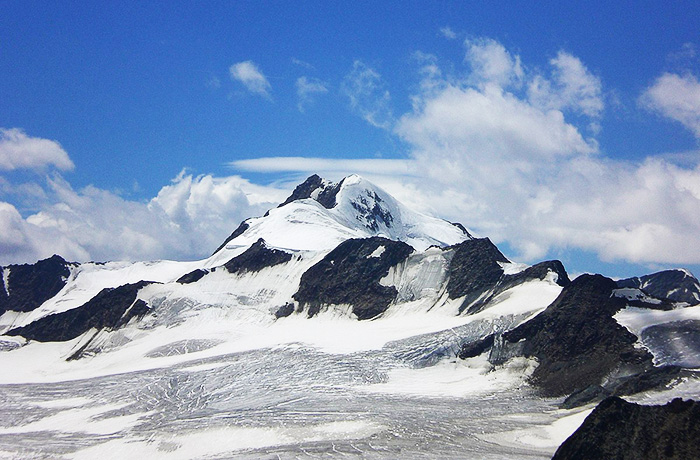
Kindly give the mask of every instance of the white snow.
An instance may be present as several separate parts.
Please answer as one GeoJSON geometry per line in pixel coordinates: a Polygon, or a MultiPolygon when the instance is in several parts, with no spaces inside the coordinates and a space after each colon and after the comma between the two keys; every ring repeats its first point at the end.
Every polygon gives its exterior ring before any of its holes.
{"type": "Polygon", "coordinates": [[[181,276],[201,266],[201,262],[188,262],[159,261],[155,262],[139,262],[135,263],[127,262],[87,263],[81,265],[73,270],[65,286],[57,295],[43,303],[40,307],[29,313],[13,319],[13,327],[22,326],[48,315],[65,311],[78,307],[89,301],[104,288],[112,288],[143,280],[164,283],[172,282],[181,276]]]}
{"type": "Polygon", "coordinates": [[[280,208],[271,209],[268,216],[248,220],[249,228],[241,235],[229,242],[226,247],[233,248],[250,245],[261,238],[273,246],[288,249],[326,251],[334,248],[342,241],[352,238],[364,238],[372,236],[384,236],[390,239],[404,241],[418,250],[424,250],[432,245],[444,246],[456,244],[468,238],[460,229],[446,221],[414,212],[403,206],[387,193],[359,176],[349,176],[343,183],[336,197],[337,205],[331,209],[327,209],[313,199],[296,200],[280,208]],[[375,207],[391,218],[389,225],[374,216],[375,207]]]}
{"type": "Polygon", "coordinates": [[[54,431],[66,433],[85,433],[103,435],[113,434],[135,425],[147,413],[133,414],[124,416],[102,417],[105,413],[124,408],[128,404],[109,404],[93,407],[64,410],[30,423],[8,427],[0,428],[0,434],[15,434],[48,431],[54,431]]]}
{"type": "Polygon", "coordinates": [[[378,248],[373,251],[374,252],[367,257],[369,258],[379,258],[385,252],[386,248],[384,246],[380,246],[378,248]]]}
{"type": "Polygon", "coordinates": [[[503,365],[493,370],[485,355],[473,358],[462,360],[452,358],[443,360],[435,365],[422,368],[397,368],[390,370],[388,382],[359,387],[364,391],[390,394],[437,397],[463,397],[484,395],[516,388],[524,384],[527,377],[532,374],[536,366],[536,361],[523,358],[514,358],[503,365]]]}
{"type": "Polygon", "coordinates": [[[520,273],[530,267],[529,265],[521,263],[509,262],[510,263],[498,262],[502,269],[505,275],[514,275],[520,273]]]}
{"type": "Polygon", "coordinates": [[[8,267],[2,267],[2,276],[4,288],[6,295],[8,296],[10,295],[9,278],[10,270],[12,270],[8,267]]]}
{"type": "Polygon", "coordinates": [[[667,311],[653,310],[634,307],[628,307],[618,312],[614,317],[616,321],[629,330],[630,332],[639,337],[644,328],[654,325],[686,320],[700,320],[700,306],[688,307],[667,311]]]}
{"type": "Polygon", "coordinates": [[[613,290],[613,295],[617,297],[624,298],[628,300],[640,300],[652,304],[660,304],[663,302],[660,300],[649,296],[641,290],[636,288],[620,288],[613,290]]]}
{"type": "Polygon", "coordinates": [[[446,330],[473,322],[495,319],[503,315],[523,315],[530,317],[542,311],[561,292],[561,287],[550,281],[530,281],[500,294],[484,311],[468,316],[456,316],[461,300],[432,296],[392,306],[383,317],[370,321],[358,321],[351,316],[349,306],[335,306],[310,319],[304,313],[277,320],[270,314],[271,307],[283,305],[298,288],[299,268],[314,263],[314,259],[293,258],[289,263],[240,276],[234,276],[221,269],[192,284],[149,285],[140,291],[139,296],[153,305],[157,314],[114,332],[103,331],[94,339],[104,350],[94,357],[66,362],[66,358],[76,351],[94,331],[68,342],[46,343],[33,342],[21,348],[0,355],[3,367],[13,371],[0,374],[0,383],[54,382],[166,367],[198,359],[222,356],[242,351],[301,343],[329,353],[350,353],[358,351],[379,349],[389,342],[418,335],[446,330]],[[211,344],[191,352],[153,355],[153,351],[188,340],[211,344]]]}
{"type": "Polygon", "coordinates": [[[69,457],[77,460],[82,459],[107,458],[107,459],[132,458],[166,459],[171,460],[199,458],[219,458],[227,454],[242,450],[303,443],[310,443],[328,440],[346,440],[363,439],[382,431],[384,427],[376,423],[357,420],[342,421],[310,425],[288,425],[273,427],[251,427],[229,426],[209,428],[176,434],[160,434],[147,440],[131,439],[112,440],[77,452],[69,457]]]}
{"type": "MultiPolygon", "coordinates": [[[[535,423],[532,427],[510,431],[482,434],[481,438],[487,441],[506,446],[531,449],[550,455],[580,426],[588,415],[592,412],[592,408],[582,408],[571,410],[560,410],[547,414],[531,414],[529,418],[535,423]],[[541,423],[545,421],[550,423],[541,423]]],[[[527,414],[523,415],[518,414],[518,418],[528,417],[527,414]]]]}

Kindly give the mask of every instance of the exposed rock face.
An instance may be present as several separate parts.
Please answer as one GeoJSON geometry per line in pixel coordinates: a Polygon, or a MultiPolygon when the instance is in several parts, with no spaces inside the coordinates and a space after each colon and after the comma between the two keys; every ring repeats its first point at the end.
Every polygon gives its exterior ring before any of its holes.
{"type": "Polygon", "coordinates": [[[314,199],[327,209],[333,208],[336,204],[336,196],[342,185],[343,181],[336,184],[324,181],[320,176],[314,174],[308,178],[301,184],[296,187],[292,193],[278,208],[297,200],[310,198],[314,199]]]}
{"type": "Polygon", "coordinates": [[[210,273],[206,270],[202,269],[196,269],[186,274],[179,278],[176,282],[182,284],[189,284],[197,282],[207,274],[210,273]]]}
{"type": "Polygon", "coordinates": [[[291,253],[275,249],[271,249],[267,247],[263,239],[260,239],[243,253],[229,260],[224,266],[229,273],[238,274],[242,274],[248,272],[256,272],[262,270],[263,268],[270,267],[290,261],[292,257],[291,253]]]}
{"type": "Polygon", "coordinates": [[[498,282],[503,274],[503,270],[499,262],[504,263],[510,262],[488,238],[467,240],[450,248],[455,251],[449,266],[449,277],[447,288],[450,298],[454,299],[467,295],[464,305],[470,304],[498,282]]]}
{"type": "Polygon", "coordinates": [[[685,302],[691,305],[700,304],[700,284],[697,279],[688,272],[684,270],[667,270],[652,274],[620,280],[617,283],[619,287],[639,288],[651,296],[661,299],[667,299],[674,302],[685,302]]]}
{"type": "Polygon", "coordinates": [[[4,275],[0,279],[0,314],[9,310],[23,312],[32,311],[59,292],[65,285],[70,273],[70,266],[78,266],[67,262],[61,256],[55,255],[50,258],[39,261],[34,264],[10,265],[2,269],[4,275]]]}
{"type": "Polygon", "coordinates": [[[138,291],[142,288],[152,283],[144,281],[132,284],[128,284],[115,288],[105,288],[89,301],[81,306],[64,312],[58,313],[44,317],[25,326],[10,330],[4,334],[11,336],[21,336],[29,340],[35,340],[43,342],[60,341],[66,341],[74,339],[92,328],[101,329],[105,328],[117,329],[128,323],[132,318],[141,317],[149,311],[147,304],[141,300],[136,299],[138,291]]]}
{"type": "Polygon", "coordinates": [[[570,281],[562,264],[558,261],[547,261],[528,268],[520,273],[509,275],[505,275],[501,264],[510,262],[488,238],[468,240],[447,249],[455,252],[449,266],[449,277],[447,288],[450,298],[454,299],[465,295],[465,300],[460,308],[460,312],[467,310],[467,313],[474,313],[478,311],[497,295],[517,285],[532,279],[544,279],[551,271],[557,275],[557,283],[565,287],[570,281]]]}
{"type": "Polygon", "coordinates": [[[244,233],[250,226],[246,221],[243,221],[225,241],[215,250],[213,254],[215,254],[221,250],[231,241],[244,233]]]}
{"type": "Polygon", "coordinates": [[[364,239],[351,239],[342,243],[302,275],[299,290],[293,297],[299,304],[301,309],[307,308],[310,317],[318,313],[323,306],[333,304],[352,304],[352,312],[360,319],[370,319],[384,312],[399,292],[393,287],[382,286],[379,281],[388,274],[389,269],[406,259],[413,250],[408,244],[379,237],[372,237],[364,239]]]}
{"type": "Polygon", "coordinates": [[[623,460],[692,459],[700,458],[700,403],[690,400],[675,399],[664,406],[644,406],[628,402],[616,397],[611,397],[602,401],[586,419],[578,430],[562,444],[553,456],[553,460],[576,460],[609,459],[623,460]]]}
{"type": "Polygon", "coordinates": [[[538,358],[539,364],[532,376],[533,383],[540,386],[546,396],[562,396],[601,384],[604,377],[623,368],[628,368],[626,374],[634,374],[651,367],[652,354],[634,347],[637,338],[615,320],[612,316],[625,306],[625,301],[612,295],[617,286],[613,280],[599,275],[582,275],[565,287],[557,299],[544,311],[531,320],[503,335],[504,341],[515,344],[521,341],[521,353],[525,356],[538,358]]]}

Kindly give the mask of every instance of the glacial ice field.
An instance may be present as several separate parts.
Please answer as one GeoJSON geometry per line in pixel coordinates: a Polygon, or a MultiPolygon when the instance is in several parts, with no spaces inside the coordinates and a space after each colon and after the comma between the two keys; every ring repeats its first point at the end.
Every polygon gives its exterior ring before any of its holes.
{"type": "MultiPolygon", "coordinates": [[[[264,458],[548,458],[564,438],[576,429],[589,410],[559,411],[556,400],[541,400],[525,382],[535,363],[518,358],[494,370],[483,356],[462,361],[454,358],[461,340],[512,327],[542,310],[561,290],[555,283],[540,281],[523,285],[503,295],[490,308],[471,316],[455,316],[456,304],[425,312],[425,302],[407,302],[381,319],[361,322],[336,309],[309,319],[300,314],[274,321],[266,310],[204,306],[179,295],[159,298],[163,293],[154,287],[151,300],[155,314],[123,329],[82,336],[69,342],[32,343],[0,354],[0,458],[160,458],[171,459],[264,458]],[[71,361],[64,360],[88,338],[98,349],[95,354],[71,361]]],[[[252,289],[253,277],[245,283],[252,289]]]]}
{"type": "MultiPolygon", "coordinates": [[[[521,459],[549,458],[557,445],[577,427],[588,411],[557,411],[556,401],[538,399],[522,381],[530,363],[518,362],[489,373],[478,359],[464,362],[446,358],[420,368],[435,344],[445,339],[442,332],[391,342],[381,349],[341,354],[329,353],[301,344],[288,344],[184,362],[170,367],[58,382],[7,384],[0,386],[0,458],[183,458],[506,458],[521,459]]],[[[153,357],[182,353],[212,344],[191,342],[174,344],[154,352],[153,357]]]]}
{"type": "MultiPolygon", "coordinates": [[[[426,458],[483,459],[547,459],[580,424],[594,406],[562,411],[558,399],[541,399],[525,381],[537,363],[519,357],[493,368],[484,356],[461,360],[454,358],[461,342],[509,329],[542,311],[562,289],[549,279],[528,282],[502,293],[478,314],[457,316],[458,301],[446,301],[437,309],[432,297],[397,304],[380,319],[359,322],[341,309],[328,310],[311,319],[299,314],[278,320],[251,298],[283,295],[268,286],[283,290],[284,283],[270,283],[271,271],[235,279],[211,276],[212,292],[239,292],[236,308],[227,307],[231,299],[200,292],[196,297],[189,286],[149,286],[140,293],[154,308],[153,314],[120,330],[86,334],[68,342],[33,343],[0,354],[0,458],[105,459],[113,458],[186,459],[426,458]],[[88,340],[93,350],[81,359],[65,361],[88,340]],[[228,283],[224,290],[216,283],[228,283]]],[[[619,319],[631,329],[694,317],[696,308],[680,314],[651,314],[630,309],[619,319]]],[[[666,392],[635,395],[635,401],[665,402],[673,397],[700,394],[698,381],[687,381],[666,392]]],[[[413,292],[417,286],[403,285],[398,271],[390,281],[399,286],[399,292],[413,292]]],[[[435,260],[424,257],[407,271],[432,268],[435,260]]],[[[77,287],[65,295],[82,295],[77,287]]]]}

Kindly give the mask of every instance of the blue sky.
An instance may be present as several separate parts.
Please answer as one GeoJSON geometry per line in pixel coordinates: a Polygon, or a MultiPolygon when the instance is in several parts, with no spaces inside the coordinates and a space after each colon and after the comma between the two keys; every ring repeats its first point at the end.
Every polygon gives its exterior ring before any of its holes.
{"type": "Polygon", "coordinates": [[[334,179],[358,171],[418,210],[462,222],[481,236],[490,236],[514,259],[530,262],[560,257],[572,272],[597,271],[618,277],[679,265],[700,273],[700,83],[700,7],[694,2],[582,2],[564,7],[558,2],[183,2],[2,2],[0,21],[0,153],[0,263],[29,261],[58,252],[72,259],[196,258],[207,255],[243,218],[263,213],[309,173],[316,172],[334,179]]]}

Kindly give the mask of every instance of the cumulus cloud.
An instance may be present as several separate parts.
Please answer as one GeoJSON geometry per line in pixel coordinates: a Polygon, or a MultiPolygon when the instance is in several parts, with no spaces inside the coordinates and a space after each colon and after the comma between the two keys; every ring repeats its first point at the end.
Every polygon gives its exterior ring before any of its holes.
{"type": "Polygon", "coordinates": [[[245,218],[260,215],[284,199],[287,192],[270,187],[257,186],[238,176],[216,177],[209,175],[194,176],[183,172],[148,202],[127,200],[109,191],[91,186],[75,191],[68,182],[59,175],[48,176],[45,188],[46,199],[41,204],[38,212],[23,218],[14,205],[0,201],[0,264],[34,261],[58,253],[70,260],[144,260],[168,258],[181,259],[195,259],[208,256],[245,218]]]}
{"type": "Polygon", "coordinates": [[[42,170],[50,165],[61,170],[70,170],[75,167],[68,155],[58,142],[42,138],[30,137],[22,130],[17,128],[5,129],[0,128],[0,169],[5,171],[20,169],[42,170]]]}
{"type": "Polygon", "coordinates": [[[391,97],[382,80],[381,75],[375,70],[358,60],[353,63],[353,69],[344,79],[341,86],[341,90],[348,98],[352,109],[373,126],[384,129],[390,129],[394,119],[391,108],[391,97]]]}
{"type": "Polygon", "coordinates": [[[644,92],[640,98],[641,104],[646,108],[678,122],[694,133],[695,137],[700,138],[700,81],[692,74],[681,75],[670,73],[664,73],[648,88],[644,92]]]}
{"type": "Polygon", "coordinates": [[[528,89],[529,100],[532,104],[545,110],[551,109],[564,111],[568,110],[589,117],[594,121],[592,126],[596,131],[598,121],[601,117],[605,106],[602,94],[602,84],[600,78],[592,74],[577,57],[561,50],[550,62],[552,69],[551,79],[541,75],[536,75],[529,84],[528,89]]]}
{"type": "MultiPolygon", "coordinates": [[[[480,234],[508,242],[526,261],[536,261],[559,249],[576,248],[595,252],[603,260],[622,260],[641,263],[687,264],[700,262],[700,167],[680,167],[660,158],[649,158],[641,163],[614,161],[600,154],[596,140],[582,136],[581,129],[566,113],[582,115],[591,120],[600,120],[604,109],[602,83],[576,57],[562,51],[550,63],[553,71],[548,79],[537,73],[518,72],[519,60],[499,44],[485,38],[469,43],[468,60],[473,73],[457,85],[436,71],[430,72],[430,85],[420,85],[421,90],[414,98],[413,110],[400,117],[394,132],[410,145],[417,170],[431,180],[408,178],[382,185],[408,202],[414,197],[422,197],[414,204],[451,220],[459,220],[480,234]],[[524,82],[527,89],[521,96],[513,83],[517,80],[524,82]]],[[[692,87],[695,82],[686,80],[683,85],[692,87]]]]}
{"type": "Polygon", "coordinates": [[[297,106],[300,112],[304,112],[306,107],[313,102],[314,96],[320,94],[327,93],[328,91],[326,84],[320,80],[315,78],[310,78],[303,76],[296,79],[296,87],[298,99],[298,103],[297,106]]]}
{"type": "Polygon", "coordinates": [[[518,55],[512,55],[501,43],[489,38],[477,38],[465,40],[466,51],[465,60],[472,68],[471,80],[478,84],[496,84],[503,87],[513,83],[517,83],[523,78],[524,72],[518,55]]]}
{"type": "Polygon", "coordinates": [[[251,61],[243,61],[232,65],[229,70],[230,72],[231,78],[238,81],[244,85],[248,91],[262,96],[269,99],[271,87],[267,79],[259,69],[256,64],[251,61]]]}
{"type": "Polygon", "coordinates": [[[596,140],[583,135],[584,125],[602,119],[605,108],[602,82],[575,56],[561,51],[549,63],[551,67],[545,76],[538,70],[528,71],[517,57],[496,41],[482,39],[470,41],[467,62],[472,72],[460,80],[441,70],[435,57],[423,53],[416,57],[422,65],[412,108],[394,123],[392,132],[407,144],[411,153],[404,163],[373,163],[378,160],[341,160],[300,158],[247,160],[233,164],[240,169],[254,171],[327,171],[337,176],[360,171],[414,209],[463,223],[478,235],[488,236],[497,242],[508,242],[517,260],[535,262],[570,249],[591,251],[603,260],[676,265],[700,263],[700,167],[696,162],[674,163],[671,157],[651,157],[639,162],[613,160],[599,151],[596,140]]]}

